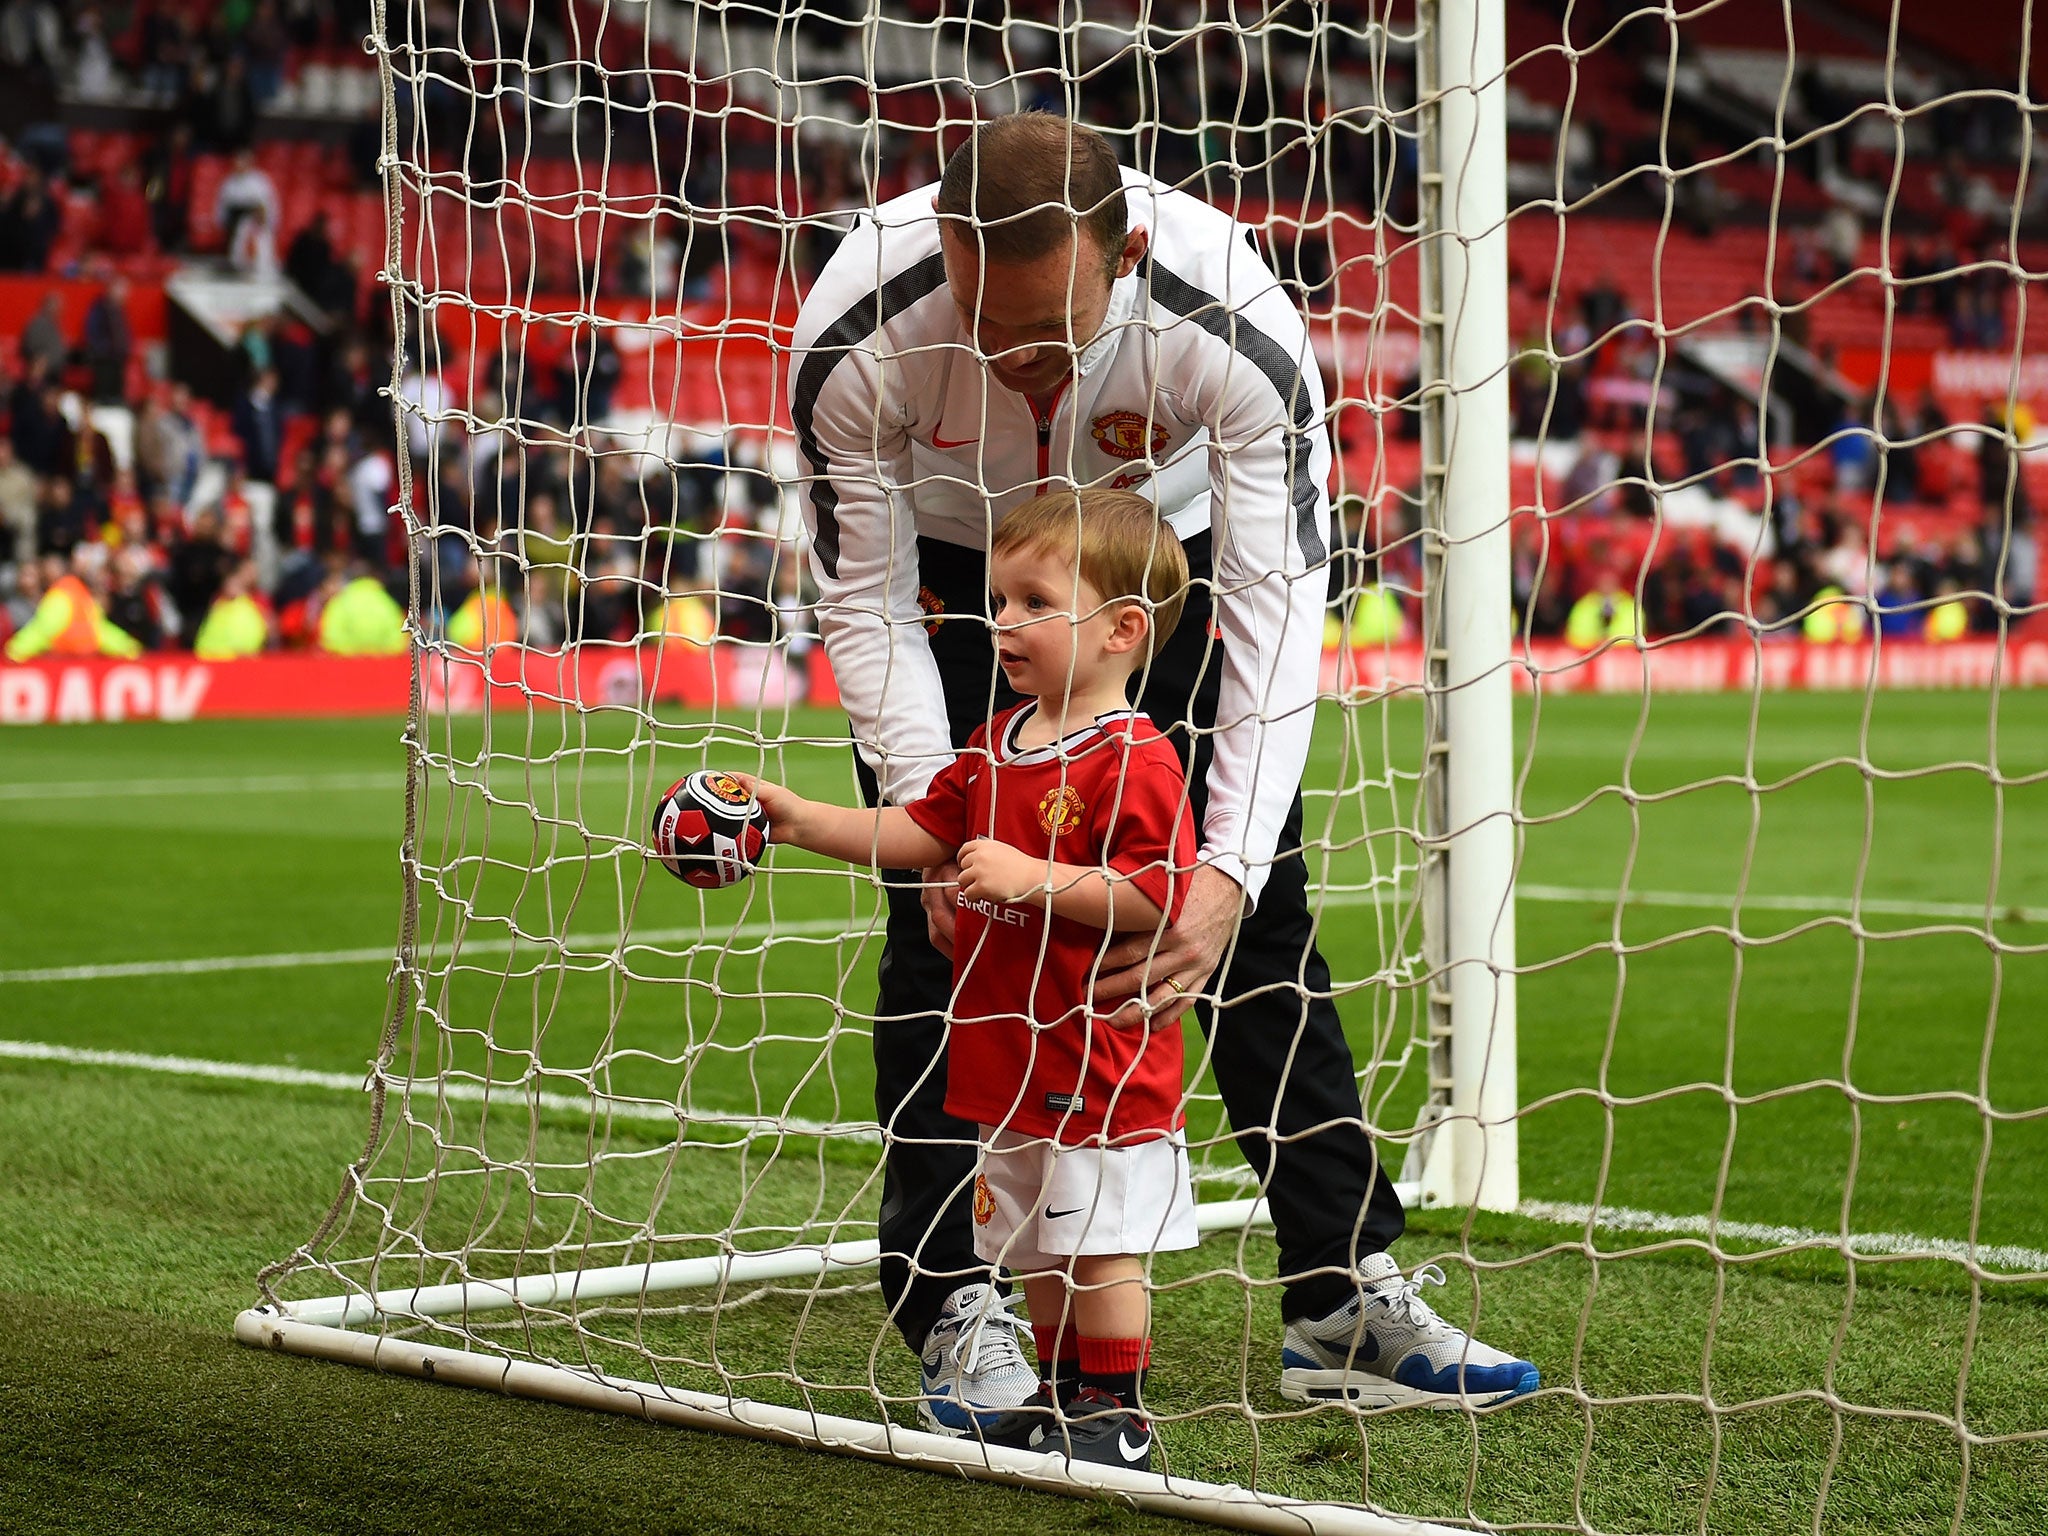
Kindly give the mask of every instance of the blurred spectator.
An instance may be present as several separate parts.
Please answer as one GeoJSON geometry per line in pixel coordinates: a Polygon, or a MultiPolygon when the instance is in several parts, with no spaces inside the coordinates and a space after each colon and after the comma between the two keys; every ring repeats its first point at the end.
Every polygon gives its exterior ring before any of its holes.
{"type": "Polygon", "coordinates": [[[151,226],[158,244],[168,251],[185,250],[194,174],[192,131],[189,121],[176,121],[165,136],[154,142],[144,159],[143,193],[151,212],[151,226]]]}
{"type": "Polygon", "coordinates": [[[89,526],[85,505],[71,476],[58,474],[45,478],[37,523],[37,548],[40,553],[65,555],[69,553],[96,531],[89,526]]]}
{"type": "Polygon", "coordinates": [[[1565,637],[1567,643],[1577,649],[1591,650],[1607,642],[1634,643],[1641,635],[1634,596],[1622,586],[1618,573],[1609,565],[1598,570],[1594,587],[1573,604],[1566,622],[1565,637]]]}
{"type": "Polygon", "coordinates": [[[11,194],[0,205],[0,270],[38,272],[45,270],[61,224],[61,215],[39,171],[27,170],[11,194]]]}
{"type": "Polygon", "coordinates": [[[1916,639],[1922,631],[1925,616],[1917,607],[1921,600],[1912,565],[1908,560],[1898,559],[1886,566],[1884,584],[1876,599],[1878,631],[1886,639],[1916,639]]]}
{"type": "Polygon", "coordinates": [[[1865,611],[1861,604],[1838,585],[1830,582],[1815,590],[1802,622],[1801,631],[1803,639],[1812,644],[1859,643],[1865,638],[1867,624],[1865,611]]]}
{"type": "Polygon", "coordinates": [[[328,214],[323,208],[294,236],[285,259],[285,273],[318,309],[331,318],[352,317],[355,304],[353,272],[337,257],[332,244],[328,214]]]}
{"type": "Polygon", "coordinates": [[[1816,569],[1828,584],[1853,597],[1861,597],[1869,591],[1870,582],[1866,541],[1861,526],[1844,521],[1816,558],[1816,569]]]}
{"type": "Polygon", "coordinates": [[[348,495],[355,522],[355,549],[366,559],[380,562],[388,528],[392,524],[391,506],[397,490],[395,470],[391,455],[379,449],[360,452],[347,469],[348,495]]]}
{"type": "Polygon", "coordinates": [[[199,473],[204,450],[199,433],[187,412],[190,391],[175,385],[168,399],[152,393],[137,422],[135,453],[144,495],[152,497],[161,492],[180,510],[186,505],[199,473]]]}
{"type": "Polygon", "coordinates": [[[11,567],[0,566],[0,634],[11,639],[33,620],[49,581],[62,571],[62,562],[47,561],[27,552],[11,567]],[[13,578],[11,590],[5,578],[10,570],[13,578]]]}
{"type": "Polygon", "coordinates": [[[274,618],[259,590],[256,564],[245,559],[233,568],[197,630],[193,651],[201,660],[228,660],[260,653],[271,639],[275,626],[274,618]]]}
{"type": "Polygon", "coordinates": [[[646,633],[661,636],[664,649],[701,650],[708,647],[719,631],[714,607],[715,593],[707,595],[697,577],[681,572],[670,575],[663,601],[652,617],[646,633]]]}
{"type": "Polygon", "coordinates": [[[55,567],[59,572],[43,591],[31,618],[7,642],[4,653],[9,661],[21,661],[44,655],[72,657],[108,656],[133,657],[143,649],[136,639],[111,623],[102,604],[104,551],[100,549],[98,559],[78,561],[68,572],[59,564],[55,567]]]}
{"type": "Polygon", "coordinates": [[[128,286],[126,279],[116,274],[93,303],[85,317],[81,347],[84,362],[91,373],[93,400],[103,403],[121,403],[125,398],[127,374],[133,350],[133,335],[127,310],[128,286]]]}
{"type": "Polygon", "coordinates": [[[227,254],[229,264],[238,272],[246,276],[266,280],[275,276],[279,270],[275,236],[276,228],[275,215],[268,209],[258,206],[248,210],[236,223],[227,254]]]}
{"type": "Polygon", "coordinates": [[[1874,484],[1877,462],[1877,446],[1871,426],[1873,407],[1870,401],[1845,399],[1831,437],[1829,455],[1834,471],[1834,485],[1838,492],[1866,491],[1874,484]]]}
{"type": "Polygon", "coordinates": [[[1936,602],[1926,613],[1924,636],[1928,641],[1946,643],[1964,639],[1970,631],[1969,605],[1960,597],[1961,585],[1954,576],[1942,576],[1935,589],[1936,602]]]}
{"type": "MultiPolygon", "coordinates": [[[[1983,556],[1982,585],[2012,607],[2031,607],[2038,589],[2038,545],[2033,508],[2025,476],[2019,472],[2019,449],[2032,432],[2031,414],[2022,407],[2009,412],[2001,401],[1986,409],[1986,427],[1979,432],[1977,465],[1981,511],[1980,534],[1983,556]]],[[[1985,609],[1981,619],[1988,629],[1996,623],[1996,610],[1985,609]]]]}
{"type": "Polygon", "coordinates": [[[72,56],[70,66],[70,87],[74,94],[87,100],[107,100],[116,95],[119,83],[115,72],[113,56],[105,35],[100,15],[96,7],[86,5],[73,19],[72,56]]]}
{"type": "Polygon", "coordinates": [[[256,101],[246,60],[239,52],[230,52],[224,57],[203,62],[203,74],[194,80],[194,95],[186,110],[196,125],[201,142],[217,152],[245,151],[255,132],[256,101]]]}
{"type": "Polygon", "coordinates": [[[170,551],[167,590],[184,622],[183,642],[189,647],[199,626],[222,589],[237,560],[221,539],[219,514],[209,507],[193,515],[188,533],[170,551]]]}
{"type": "Polygon", "coordinates": [[[49,0],[7,0],[0,7],[0,61],[13,70],[22,71],[24,81],[33,73],[53,78],[62,70],[64,63],[63,29],[58,8],[49,0]]]}
{"type": "Polygon", "coordinates": [[[275,368],[265,367],[258,372],[250,386],[236,403],[231,425],[242,446],[244,470],[250,479],[266,484],[274,483],[278,476],[284,426],[282,406],[278,398],[278,376],[275,368]]]}
{"type": "Polygon", "coordinates": [[[35,552],[37,517],[38,484],[34,472],[17,457],[12,437],[0,436],[0,564],[31,560],[35,552]]]}
{"type": "Polygon", "coordinates": [[[501,644],[516,643],[520,635],[518,617],[502,590],[501,568],[504,563],[500,558],[483,558],[478,565],[478,582],[449,620],[446,633],[450,646],[482,656],[501,644]]]}
{"type": "Polygon", "coordinates": [[[18,343],[19,353],[24,363],[33,367],[39,366],[49,376],[56,377],[66,363],[70,349],[63,330],[59,294],[53,290],[45,294],[21,333],[18,343]]]}
{"type": "Polygon", "coordinates": [[[449,390],[437,371],[416,365],[406,373],[396,392],[406,407],[403,418],[410,452],[417,466],[421,466],[434,456],[446,427],[450,401],[449,390]]]}
{"type": "Polygon", "coordinates": [[[231,252],[236,249],[241,225],[258,216],[272,243],[272,259],[274,264],[274,232],[278,226],[280,209],[279,195],[273,179],[257,163],[253,152],[245,148],[235,154],[230,172],[222,181],[215,198],[216,218],[227,247],[231,252]]]}
{"type": "Polygon", "coordinates": [[[405,612],[361,562],[340,565],[329,577],[317,599],[319,648],[336,655],[399,655],[408,649],[410,642],[405,630],[405,612]]]}
{"type": "Polygon", "coordinates": [[[1845,199],[1836,198],[1832,202],[1820,225],[1819,242],[1825,261],[1824,276],[1831,282],[1841,279],[1857,268],[1861,261],[1862,225],[1860,217],[1854,207],[1845,199]]]}
{"type": "Polygon", "coordinates": [[[108,556],[109,579],[106,615],[115,626],[136,639],[144,650],[155,650],[179,630],[179,617],[167,600],[153,563],[152,552],[146,545],[125,544],[108,556]]]}
{"type": "MultiPolygon", "coordinates": [[[[287,51],[290,39],[276,0],[258,0],[250,10],[239,40],[247,65],[250,91],[258,109],[268,106],[283,85],[287,51]]],[[[308,9],[304,0],[297,0],[298,9],[308,9]]]]}
{"type": "Polygon", "coordinates": [[[577,324],[557,367],[556,392],[561,405],[561,424],[571,427],[602,423],[608,418],[623,369],[622,360],[604,325],[577,324]]]}

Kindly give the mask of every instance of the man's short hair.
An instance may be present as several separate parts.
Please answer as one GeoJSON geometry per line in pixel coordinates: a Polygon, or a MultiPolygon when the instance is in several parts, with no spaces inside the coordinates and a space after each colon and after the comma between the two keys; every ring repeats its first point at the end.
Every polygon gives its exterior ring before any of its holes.
{"type": "Polygon", "coordinates": [[[1147,659],[1154,657],[1178,624],[1189,587],[1188,561],[1178,538],[1151,501],[1135,493],[1104,488],[1080,488],[1044,493],[1025,502],[1004,516],[991,541],[991,556],[1010,551],[1042,552],[1062,561],[1078,563],[1079,574],[1108,602],[1135,601],[1149,608],[1152,631],[1147,659]]]}
{"type": "Polygon", "coordinates": [[[987,260],[1001,265],[1029,262],[1064,249],[1077,227],[1087,232],[1113,274],[1127,235],[1127,205],[1115,151],[1103,136],[1092,128],[1044,111],[1031,111],[997,117],[983,123],[946,163],[936,205],[942,220],[971,240],[978,240],[987,260]]]}

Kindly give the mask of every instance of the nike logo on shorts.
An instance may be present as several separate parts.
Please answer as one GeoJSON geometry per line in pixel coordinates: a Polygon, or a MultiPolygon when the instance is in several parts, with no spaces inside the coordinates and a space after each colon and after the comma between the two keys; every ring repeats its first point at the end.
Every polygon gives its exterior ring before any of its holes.
{"type": "Polygon", "coordinates": [[[1080,1213],[1086,1209],[1085,1207],[1077,1207],[1066,1210],[1056,1211],[1049,1208],[1044,1213],[1045,1219],[1052,1220],[1060,1219],[1080,1213]]]}

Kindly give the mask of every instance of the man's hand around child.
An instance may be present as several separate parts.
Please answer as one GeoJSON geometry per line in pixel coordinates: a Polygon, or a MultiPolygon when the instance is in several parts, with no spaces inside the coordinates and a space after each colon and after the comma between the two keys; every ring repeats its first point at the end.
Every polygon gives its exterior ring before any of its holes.
{"type": "Polygon", "coordinates": [[[1114,1026],[1163,1029],[1179,1022],[1212,977],[1233,938],[1244,910],[1244,889],[1211,865],[1198,866],[1179,919],[1161,935],[1146,933],[1121,937],[1104,951],[1094,992],[1099,1002],[1115,1007],[1109,1020],[1114,1026]]]}
{"type": "Polygon", "coordinates": [[[969,900],[1004,903],[1043,893],[1047,889],[1048,863],[993,838],[979,838],[962,845],[959,854],[959,890],[969,900]]]}

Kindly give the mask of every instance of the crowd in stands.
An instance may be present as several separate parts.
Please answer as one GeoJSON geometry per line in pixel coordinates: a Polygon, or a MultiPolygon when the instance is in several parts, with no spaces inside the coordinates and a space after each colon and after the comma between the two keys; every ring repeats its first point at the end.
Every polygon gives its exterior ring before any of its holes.
{"type": "MultiPolygon", "coordinates": [[[[457,367],[415,313],[398,393],[415,408],[394,438],[389,362],[396,348],[387,295],[368,281],[382,242],[370,248],[279,182],[279,115],[307,59],[354,53],[361,0],[0,0],[0,65],[25,82],[0,106],[0,273],[63,277],[95,286],[82,313],[52,293],[0,353],[0,634],[12,654],[71,646],[234,655],[277,646],[402,647],[400,605],[417,565],[427,622],[454,643],[518,637],[538,646],[649,634],[776,640],[805,632],[790,488],[760,436],[725,432],[678,462],[597,437],[623,365],[602,326],[546,358],[464,355],[457,367]],[[242,328],[232,389],[209,395],[135,340],[134,298],[183,260],[207,259],[248,278],[283,274],[308,302],[242,328]],[[389,509],[406,485],[433,533],[416,550],[389,509]],[[120,108],[111,153],[80,127],[82,107],[120,108]]],[[[1639,305],[1611,280],[1580,285],[1529,334],[1513,380],[1517,439],[1547,450],[1521,467],[1513,560],[1519,622],[1576,644],[1694,633],[1938,638],[1996,630],[1995,587],[2010,610],[2033,602],[2037,584],[2035,523],[2006,427],[2029,424],[1986,414],[1973,437],[1927,392],[1848,402],[1837,431],[1803,453],[1775,445],[1768,465],[1753,402],[1699,372],[1674,368],[1639,305]],[[1699,488],[1755,518],[1755,537],[1667,518],[1670,487],[1699,488]],[[1972,489],[1974,517],[1892,516],[1972,489]]],[[[645,111],[657,98],[647,72],[505,68],[399,82],[400,136],[450,146],[471,210],[490,210],[559,151],[566,134],[648,120],[645,145],[621,133],[620,163],[680,189],[691,213],[625,221],[585,291],[737,299],[747,273],[802,283],[831,252],[831,221],[801,223],[777,247],[754,249],[745,221],[691,215],[755,200],[783,159],[772,115],[698,86],[700,113],[645,111]]],[[[1328,134],[1330,160],[1318,168],[1285,141],[1289,119],[1328,118],[1409,89],[1405,63],[1374,61],[1360,33],[1329,39],[1328,69],[1307,68],[1307,32],[1276,26],[1264,56],[1217,29],[1148,61],[1096,61],[1080,103],[1108,125],[1184,117],[1160,111],[1164,99],[1206,103],[1199,112],[1126,147],[1167,176],[1244,196],[1229,167],[1254,166],[1269,191],[1297,173],[1349,191],[1352,212],[1412,217],[1413,135],[1328,134]]],[[[1976,163],[1993,131],[1967,112],[1946,128],[1937,184],[1956,218],[1924,219],[1903,229],[1897,312],[1968,348],[2010,347],[2012,279],[1978,256],[2005,214],[1976,163]]],[[[880,137],[837,131],[881,111],[876,94],[843,81],[808,99],[802,165],[804,212],[856,205],[937,173],[936,123],[973,114],[964,92],[891,93],[887,110],[907,115],[880,137]]],[[[1412,637],[1420,587],[1412,514],[1384,496],[1370,513],[1340,488],[1332,631],[1362,641],[1412,637]]],[[[1846,282],[1868,257],[1852,203],[1785,220],[1779,323],[1799,341],[1802,299],[1846,282]]],[[[1360,264],[1333,238],[1275,238],[1268,252],[1311,314],[1325,314],[1360,264]]],[[[293,161],[337,185],[374,187],[378,129],[372,114],[325,125],[293,161]]],[[[430,4],[422,11],[427,46],[489,59],[516,47],[492,31],[491,8],[430,4]]],[[[1746,216],[1737,177],[1686,179],[1681,217],[1706,236],[1746,216]]],[[[1063,105],[1047,32],[1019,31],[1017,104],[1063,105]]],[[[1601,130],[1582,157],[1588,176],[1623,162],[1645,128],[1588,117],[1601,130]]],[[[535,16],[531,59],[570,48],[560,15],[535,16]]],[[[1529,299],[1547,301],[1547,262],[1518,271],[1529,299]]],[[[525,253],[536,266],[580,260],[571,245],[525,253]]],[[[1760,307],[1731,316],[1739,327],[1771,323],[1760,307]]]]}

